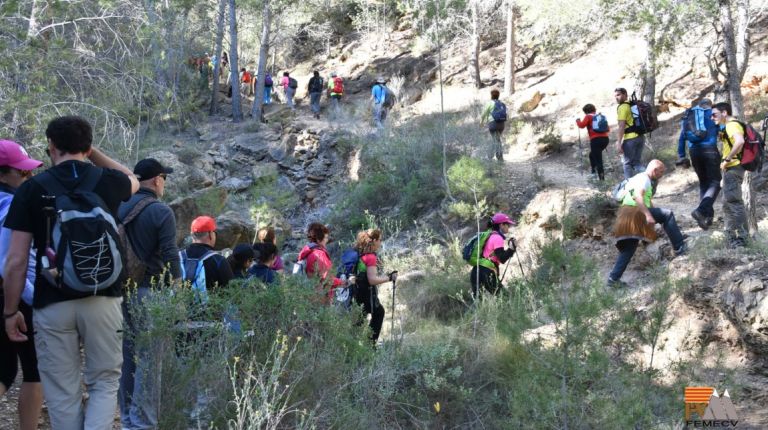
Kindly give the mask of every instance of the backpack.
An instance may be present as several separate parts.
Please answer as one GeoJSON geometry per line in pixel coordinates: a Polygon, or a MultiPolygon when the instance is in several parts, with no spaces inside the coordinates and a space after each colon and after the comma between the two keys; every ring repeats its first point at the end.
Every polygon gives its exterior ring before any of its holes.
{"type": "MultiPolygon", "coordinates": [[[[294,264],[292,268],[292,275],[300,275],[307,276],[306,271],[307,263],[306,259],[297,260],[294,264]]],[[[314,250],[318,245],[315,243],[309,243],[308,246],[310,250],[314,250]]]]}
{"type": "Polygon", "coordinates": [[[609,131],[608,122],[606,117],[602,113],[598,113],[592,116],[592,128],[594,132],[600,133],[604,133],[609,131]]]}
{"type": "Polygon", "coordinates": [[[382,105],[383,107],[388,108],[388,109],[393,107],[396,102],[396,96],[394,92],[389,88],[385,86],[383,87],[385,92],[384,101],[382,105]]]}
{"type": "Polygon", "coordinates": [[[612,198],[617,202],[621,203],[624,199],[627,193],[626,186],[630,179],[624,179],[618,184],[614,187],[611,193],[612,198]]]}
{"type": "Polygon", "coordinates": [[[698,143],[703,141],[707,136],[706,111],[700,107],[695,107],[687,110],[683,118],[683,127],[685,138],[689,143],[698,143]]]}
{"type": "Polygon", "coordinates": [[[137,283],[142,281],[146,272],[146,266],[136,253],[127,234],[126,228],[134,219],[138,217],[143,210],[150,205],[158,201],[153,197],[147,197],[142,199],[133,206],[125,217],[118,226],[118,233],[121,246],[124,251],[124,267],[127,278],[137,283]]]}
{"type": "Polygon", "coordinates": [[[55,196],[55,215],[48,218],[54,222],[52,230],[47,231],[47,246],[55,251],[55,286],[79,293],[90,293],[95,294],[116,284],[123,272],[123,251],[120,246],[120,240],[116,223],[105,202],[94,190],[102,176],[103,168],[91,167],[74,189],[68,189],[54,176],[49,172],[44,172],[33,178],[45,191],[47,195],[55,196]]]}
{"type": "Polygon", "coordinates": [[[492,230],[486,230],[472,237],[468,243],[466,243],[462,250],[462,257],[469,265],[474,266],[478,265],[478,261],[481,251],[484,247],[488,239],[494,231],[492,230]]]}
{"type": "Polygon", "coordinates": [[[752,172],[756,171],[761,173],[766,152],[765,143],[763,138],[752,125],[734,119],[744,130],[744,144],[739,159],[742,167],[746,170],[752,172]]]}
{"type": "Polygon", "coordinates": [[[270,74],[266,74],[264,83],[265,87],[271,87],[273,86],[273,82],[272,78],[270,74]]]}
{"type": "Polygon", "coordinates": [[[323,88],[323,82],[322,78],[318,77],[317,78],[313,77],[310,83],[309,90],[309,92],[322,92],[323,88]]]}
{"type": "Polygon", "coordinates": [[[498,100],[494,100],[494,106],[491,115],[495,122],[505,122],[507,119],[507,110],[506,105],[502,102],[498,100]]]}
{"type": "MultiPolygon", "coordinates": [[[[357,276],[356,269],[361,256],[356,249],[351,248],[348,249],[342,254],[336,277],[345,280],[349,279],[352,276],[357,276]]],[[[336,304],[345,309],[349,310],[357,291],[356,284],[353,284],[348,286],[338,287],[335,290],[334,296],[336,304]]]]}
{"type": "Polygon", "coordinates": [[[294,89],[298,88],[298,82],[293,77],[289,77],[288,83],[288,87],[294,89]]]}
{"type": "Polygon", "coordinates": [[[338,94],[343,94],[343,82],[342,78],[338,77],[334,77],[333,79],[334,85],[332,91],[333,93],[338,94]]]}
{"type": "Polygon", "coordinates": [[[658,121],[652,106],[648,103],[638,99],[633,91],[630,102],[624,102],[630,105],[631,113],[633,117],[633,125],[626,128],[624,133],[629,133],[633,132],[642,135],[648,133],[650,133],[658,128],[658,121]]]}
{"type": "Polygon", "coordinates": [[[208,298],[206,281],[206,275],[204,267],[204,261],[217,254],[209,249],[203,256],[196,258],[189,258],[185,249],[179,252],[181,263],[181,277],[183,281],[188,281],[197,299],[204,304],[208,302],[208,298]]]}

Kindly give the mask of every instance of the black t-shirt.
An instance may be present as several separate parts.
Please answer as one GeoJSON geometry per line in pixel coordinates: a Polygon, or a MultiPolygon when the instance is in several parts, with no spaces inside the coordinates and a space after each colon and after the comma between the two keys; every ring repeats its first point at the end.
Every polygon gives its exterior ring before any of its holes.
{"type": "MultiPolygon", "coordinates": [[[[217,288],[225,287],[234,277],[232,270],[225,257],[217,253],[203,261],[203,267],[205,271],[206,281],[206,287],[208,291],[212,291],[217,288]]],[[[198,243],[192,243],[186,250],[187,256],[194,259],[201,258],[207,253],[214,249],[206,244],[198,243]]],[[[182,265],[185,263],[182,260],[182,265]]]]}
{"type": "MultiPolygon", "coordinates": [[[[33,303],[34,308],[41,308],[53,303],[81,298],[93,295],[89,293],[78,294],[73,292],[66,292],[48,283],[40,274],[41,263],[40,258],[45,255],[46,237],[46,219],[43,208],[52,204],[41,196],[47,193],[33,178],[22,184],[16,193],[10,207],[4,226],[12,230],[28,232],[33,234],[33,245],[37,251],[38,258],[33,303]]],[[[117,219],[117,212],[121,201],[128,200],[131,196],[131,183],[127,175],[116,170],[104,169],[100,179],[94,190],[104,201],[111,214],[117,219]]],[[[61,163],[47,170],[67,188],[75,189],[87,171],[98,167],[86,162],[72,160],[61,163]]],[[[117,297],[121,295],[122,278],[112,287],[101,290],[96,295],[117,297]]]]}

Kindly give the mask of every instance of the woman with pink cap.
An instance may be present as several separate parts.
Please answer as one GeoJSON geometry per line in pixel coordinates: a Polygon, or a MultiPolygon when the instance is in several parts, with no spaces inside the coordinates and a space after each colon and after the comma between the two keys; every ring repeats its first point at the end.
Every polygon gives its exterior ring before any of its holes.
{"type": "Polygon", "coordinates": [[[499,279],[499,266],[507,262],[514,254],[516,249],[513,237],[505,238],[511,227],[516,223],[506,214],[500,212],[493,215],[488,223],[488,228],[490,233],[484,243],[481,243],[482,249],[482,253],[476,265],[473,266],[471,273],[470,280],[472,287],[473,298],[478,296],[478,285],[482,286],[485,290],[495,295],[501,290],[501,283],[499,279]],[[505,250],[505,242],[508,244],[505,250]]]}
{"type": "MultiPolygon", "coordinates": [[[[15,380],[19,361],[21,364],[23,376],[19,398],[19,429],[36,429],[41,410],[43,397],[37,364],[32,317],[32,299],[34,288],[36,262],[34,251],[30,251],[29,264],[24,288],[19,306],[26,323],[28,340],[21,342],[11,342],[6,334],[4,326],[0,329],[0,395],[4,394],[15,380]]],[[[8,140],[0,140],[0,225],[4,224],[14,193],[19,186],[32,176],[32,171],[42,166],[42,162],[30,158],[24,148],[15,142],[8,140]]],[[[11,235],[11,231],[3,227],[0,231],[0,262],[4,263],[9,249],[11,235]]],[[[0,264],[0,276],[5,277],[4,264],[0,264]]],[[[2,287],[0,289],[0,306],[4,300],[2,287]]]]}

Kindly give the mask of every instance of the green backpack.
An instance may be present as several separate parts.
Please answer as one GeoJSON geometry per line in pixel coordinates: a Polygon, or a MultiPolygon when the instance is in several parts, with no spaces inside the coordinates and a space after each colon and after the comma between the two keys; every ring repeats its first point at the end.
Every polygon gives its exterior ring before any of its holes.
{"type": "Polygon", "coordinates": [[[478,265],[490,268],[495,268],[495,265],[489,259],[478,257],[481,255],[481,251],[485,246],[488,239],[494,232],[493,230],[486,230],[472,237],[472,238],[464,247],[462,251],[462,257],[469,265],[474,266],[478,265]]]}

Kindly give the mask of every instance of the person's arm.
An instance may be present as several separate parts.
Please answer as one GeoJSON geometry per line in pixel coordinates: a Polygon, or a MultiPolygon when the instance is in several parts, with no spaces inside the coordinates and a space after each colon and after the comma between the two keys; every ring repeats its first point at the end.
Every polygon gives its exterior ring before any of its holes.
{"type": "Polygon", "coordinates": [[[655,224],[655,220],[650,212],[648,207],[646,207],[644,200],[645,188],[636,188],[631,191],[633,191],[633,198],[636,202],[637,206],[643,213],[645,217],[648,224],[655,224]]]}
{"type": "Polygon", "coordinates": [[[509,247],[506,249],[502,247],[494,249],[493,253],[495,257],[499,260],[499,262],[503,264],[507,262],[514,254],[516,250],[512,238],[510,238],[509,247]]]}
{"type": "Polygon", "coordinates": [[[732,143],[732,147],[730,152],[724,156],[724,160],[732,160],[735,156],[741,152],[745,142],[742,134],[735,133],[733,136],[728,136],[732,143]]]}
{"type": "Polygon", "coordinates": [[[589,119],[589,115],[585,115],[585,116],[582,120],[576,119],[576,123],[579,129],[580,128],[586,128],[586,127],[590,121],[588,121],[589,119]]]}
{"type": "Polygon", "coordinates": [[[489,103],[485,107],[481,115],[481,125],[483,125],[487,122],[489,117],[491,114],[493,108],[493,104],[489,103]]]}
{"type": "Polygon", "coordinates": [[[33,236],[32,233],[17,230],[13,230],[11,234],[11,241],[5,263],[4,294],[4,305],[3,314],[6,332],[9,339],[15,342],[22,342],[28,339],[24,334],[27,330],[23,315],[19,311],[19,302],[26,278],[29,254],[33,236]]]}
{"type": "Polygon", "coordinates": [[[681,128],[681,129],[678,141],[678,159],[682,159],[686,158],[686,141],[685,137],[684,124],[681,128]]]}
{"type": "Polygon", "coordinates": [[[162,216],[158,230],[158,243],[163,265],[168,268],[168,273],[175,279],[181,278],[181,272],[179,250],[176,241],[176,225],[175,218],[172,211],[168,208],[154,203],[154,206],[162,207],[166,213],[162,216]]]}
{"type": "Polygon", "coordinates": [[[379,276],[377,272],[377,266],[367,266],[366,271],[368,281],[370,285],[377,285],[385,283],[390,282],[390,278],[387,276],[379,276]]]}
{"type": "Polygon", "coordinates": [[[92,147],[89,158],[93,164],[99,167],[113,169],[121,172],[128,176],[131,184],[131,195],[136,193],[139,189],[140,185],[138,180],[131,170],[117,162],[113,160],[96,147],[92,147]]]}
{"type": "Polygon", "coordinates": [[[218,281],[218,287],[226,287],[231,280],[235,278],[231,268],[229,264],[224,257],[221,257],[217,267],[218,281]]]}

